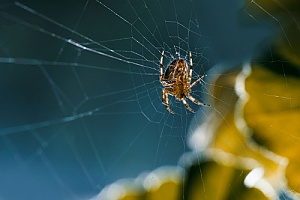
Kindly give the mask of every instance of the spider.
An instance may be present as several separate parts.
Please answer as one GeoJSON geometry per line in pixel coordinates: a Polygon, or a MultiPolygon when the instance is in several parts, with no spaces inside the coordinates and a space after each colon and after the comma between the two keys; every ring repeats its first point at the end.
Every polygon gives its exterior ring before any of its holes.
{"type": "Polygon", "coordinates": [[[186,61],[181,58],[177,58],[172,61],[168,66],[164,74],[163,71],[163,65],[164,51],[163,49],[160,61],[160,81],[164,87],[162,91],[162,102],[166,107],[166,108],[170,113],[175,114],[170,108],[169,105],[168,95],[175,96],[176,99],[182,102],[189,111],[194,113],[194,110],[187,104],[186,99],[187,98],[194,102],[196,104],[204,106],[211,106],[208,104],[202,103],[190,95],[191,89],[195,84],[203,79],[205,75],[203,75],[192,83],[191,84],[193,68],[192,58],[192,54],[193,53],[189,52],[190,60],[190,66],[188,70],[188,65],[186,61]]]}

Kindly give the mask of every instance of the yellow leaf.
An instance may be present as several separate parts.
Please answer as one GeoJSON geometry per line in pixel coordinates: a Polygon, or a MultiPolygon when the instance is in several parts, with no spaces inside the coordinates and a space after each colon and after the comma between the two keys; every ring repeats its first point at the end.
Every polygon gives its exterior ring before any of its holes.
{"type": "Polygon", "coordinates": [[[300,193],[300,160],[299,162],[300,149],[300,79],[293,76],[283,75],[262,67],[254,67],[251,74],[246,81],[246,90],[249,95],[249,101],[245,104],[244,115],[245,119],[249,127],[253,130],[254,138],[260,145],[265,147],[275,153],[288,159],[289,163],[286,170],[286,176],[288,180],[289,187],[299,193],[300,193]]]}

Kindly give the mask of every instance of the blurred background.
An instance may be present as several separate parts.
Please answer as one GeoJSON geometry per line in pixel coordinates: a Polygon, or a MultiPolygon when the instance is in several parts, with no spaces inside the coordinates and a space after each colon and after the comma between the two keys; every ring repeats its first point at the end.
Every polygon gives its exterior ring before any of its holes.
{"type": "Polygon", "coordinates": [[[186,110],[182,104],[170,97],[171,107],[177,114],[171,115],[161,103],[161,94],[162,86],[159,80],[159,63],[162,49],[166,51],[164,62],[164,69],[177,56],[187,59],[188,52],[192,50],[194,66],[194,80],[204,74],[208,74],[202,83],[195,86],[192,95],[202,102],[208,103],[214,96],[210,93],[211,81],[220,75],[226,75],[225,70],[249,60],[257,51],[268,46],[268,42],[273,33],[271,24],[259,22],[244,10],[242,1],[144,1],[123,0],[115,1],[65,1],[0,1],[0,157],[0,199],[77,199],[88,198],[97,194],[108,184],[122,178],[136,177],[143,172],[153,170],[161,166],[176,165],[182,153],[191,151],[187,145],[187,137],[191,131],[189,127],[192,122],[196,123],[207,116],[207,107],[199,107],[190,102],[191,107],[198,111],[197,116],[186,110]],[[247,24],[241,21],[247,19],[247,24]]]}

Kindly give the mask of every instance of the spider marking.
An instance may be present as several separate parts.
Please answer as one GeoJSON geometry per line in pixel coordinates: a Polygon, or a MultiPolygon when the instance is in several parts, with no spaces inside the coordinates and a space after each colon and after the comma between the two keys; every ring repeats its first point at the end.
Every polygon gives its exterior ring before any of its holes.
{"type": "Polygon", "coordinates": [[[160,61],[160,81],[164,87],[162,91],[162,102],[166,107],[166,108],[170,113],[175,114],[169,107],[169,101],[168,96],[170,95],[175,96],[176,99],[182,102],[189,111],[194,113],[194,110],[190,107],[186,101],[186,97],[187,98],[196,104],[204,106],[209,106],[211,105],[200,102],[196,99],[190,95],[191,89],[195,84],[203,79],[206,75],[203,75],[192,83],[191,84],[193,69],[192,54],[193,53],[189,52],[190,60],[190,66],[188,70],[188,65],[186,61],[181,58],[177,58],[172,61],[168,66],[164,74],[163,71],[163,65],[164,51],[163,49],[160,61]]]}

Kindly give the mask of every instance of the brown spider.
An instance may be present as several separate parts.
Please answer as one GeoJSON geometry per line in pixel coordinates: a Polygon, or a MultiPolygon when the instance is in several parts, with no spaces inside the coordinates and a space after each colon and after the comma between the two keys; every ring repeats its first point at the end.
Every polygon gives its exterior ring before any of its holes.
{"type": "Polygon", "coordinates": [[[177,58],[172,61],[168,66],[164,74],[163,73],[163,65],[164,51],[163,49],[160,61],[160,81],[164,87],[162,91],[162,103],[165,104],[166,108],[170,113],[174,114],[174,112],[169,108],[169,104],[168,95],[176,96],[175,97],[177,100],[182,101],[185,106],[189,111],[194,112],[194,110],[190,108],[186,101],[186,97],[192,101],[196,104],[204,106],[211,106],[200,102],[190,95],[191,89],[195,84],[203,79],[205,75],[203,75],[191,84],[193,68],[192,57],[192,52],[189,53],[190,57],[190,67],[188,70],[188,65],[186,61],[181,58],[177,58]]]}

